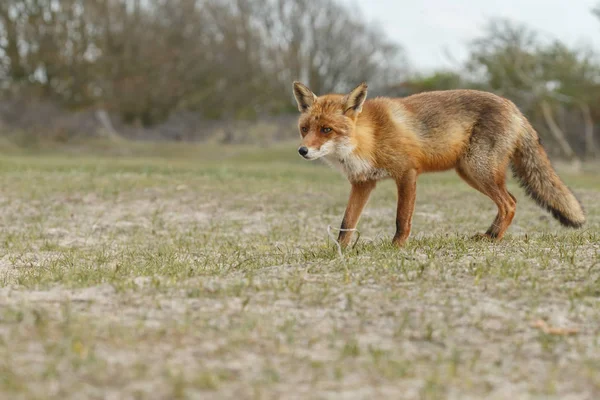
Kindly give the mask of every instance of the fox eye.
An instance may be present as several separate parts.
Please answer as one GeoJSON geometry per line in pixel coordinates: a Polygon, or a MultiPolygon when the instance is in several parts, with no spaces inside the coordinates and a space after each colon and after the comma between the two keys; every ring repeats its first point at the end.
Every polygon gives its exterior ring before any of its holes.
{"type": "Polygon", "coordinates": [[[328,127],[324,127],[320,130],[324,133],[328,133],[331,132],[332,129],[328,127]]]}
{"type": "Polygon", "coordinates": [[[308,128],[306,127],[302,127],[301,130],[303,133],[307,133],[308,132],[308,128]]]}

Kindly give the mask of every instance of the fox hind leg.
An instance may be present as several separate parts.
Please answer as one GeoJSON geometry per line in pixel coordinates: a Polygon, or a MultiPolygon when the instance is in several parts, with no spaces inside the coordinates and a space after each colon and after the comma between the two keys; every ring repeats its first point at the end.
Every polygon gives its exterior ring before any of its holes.
{"type": "Polygon", "coordinates": [[[487,196],[497,205],[498,212],[492,224],[486,232],[482,235],[476,236],[497,240],[501,240],[512,221],[516,212],[516,199],[506,188],[506,164],[501,168],[489,168],[478,165],[474,165],[467,160],[460,163],[457,169],[458,175],[471,186],[487,196]]]}

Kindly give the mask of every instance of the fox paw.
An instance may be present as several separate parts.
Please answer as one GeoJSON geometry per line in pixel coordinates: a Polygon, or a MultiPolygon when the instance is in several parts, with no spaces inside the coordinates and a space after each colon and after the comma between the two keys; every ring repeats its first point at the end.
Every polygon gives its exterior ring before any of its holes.
{"type": "Polygon", "coordinates": [[[471,237],[472,240],[479,241],[492,241],[494,240],[491,236],[490,234],[484,233],[478,233],[471,237]]]}

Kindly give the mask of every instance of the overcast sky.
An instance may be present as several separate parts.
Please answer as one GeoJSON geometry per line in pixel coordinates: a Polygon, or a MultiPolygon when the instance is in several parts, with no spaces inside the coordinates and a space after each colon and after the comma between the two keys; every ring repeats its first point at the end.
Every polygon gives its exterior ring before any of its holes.
{"type": "Polygon", "coordinates": [[[430,69],[453,65],[445,54],[446,49],[460,62],[466,57],[466,44],[481,33],[486,20],[492,17],[505,17],[528,25],[548,37],[559,38],[571,45],[587,43],[594,46],[600,51],[600,21],[593,16],[590,11],[600,0],[371,0],[340,0],[351,5],[356,3],[366,18],[373,22],[378,22],[390,36],[404,46],[414,69],[430,69]]]}

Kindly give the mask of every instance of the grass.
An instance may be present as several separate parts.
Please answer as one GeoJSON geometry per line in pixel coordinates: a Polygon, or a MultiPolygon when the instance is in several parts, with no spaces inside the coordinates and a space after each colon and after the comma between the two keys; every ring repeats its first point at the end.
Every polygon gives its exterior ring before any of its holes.
{"type": "Polygon", "coordinates": [[[496,213],[492,202],[463,183],[452,172],[420,176],[412,236],[402,250],[389,245],[394,231],[395,189],[392,181],[379,184],[360,222],[361,239],[342,262],[327,235],[327,225],[339,226],[350,187],[343,177],[321,164],[304,162],[295,154],[295,145],[265,149],[195,145],[124,144],[118,149],[100,144],[90,154],[54,149],[45,152],[11,151],[0,158],[0,398],[342,398],[595,398],[600,391],[600,189],[597,165],[589,165],[578,175],[561,169],[561,175],[584,203],[589,221],[583,230],[563,229],[511,182],[510,190],[518,199],[517,215],[504,241],[498,243],[476,242],[468,238],[488,227],[496,213]],[[555,328],[574,328],[579,331],[571,336],[545,332],[532,324],[540,319],[555,328]]]}

